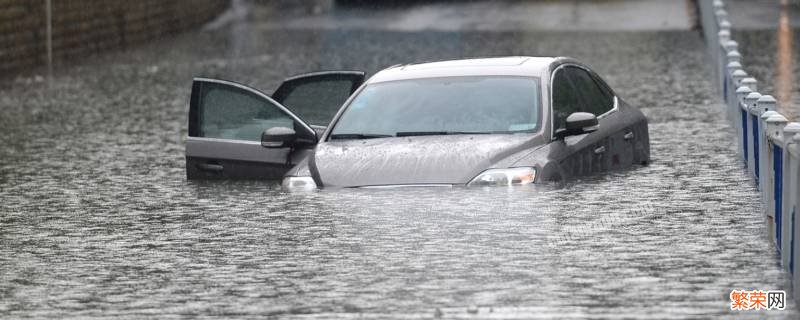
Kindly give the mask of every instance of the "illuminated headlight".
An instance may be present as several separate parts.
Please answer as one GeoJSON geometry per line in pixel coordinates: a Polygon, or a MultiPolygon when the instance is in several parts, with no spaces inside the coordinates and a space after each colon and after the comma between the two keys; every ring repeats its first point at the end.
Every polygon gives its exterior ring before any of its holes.
{"type": "Polygon", "coordinates": [[[532,167],[517,167],[519,168],[495,169],[489,169],[481,173],[471,180],[467,185],[470,186],[505,186],[529,184],[533,184],[536,174],[536,169],[532,167]]]}
{"type": "Polygon", "coordinates": [[[283,178],[282,185],[283,190],[288,191],[309,191],[316,190],[317,186],[312,177],[306,176],[299,177],[293,176],[283,178]]]}

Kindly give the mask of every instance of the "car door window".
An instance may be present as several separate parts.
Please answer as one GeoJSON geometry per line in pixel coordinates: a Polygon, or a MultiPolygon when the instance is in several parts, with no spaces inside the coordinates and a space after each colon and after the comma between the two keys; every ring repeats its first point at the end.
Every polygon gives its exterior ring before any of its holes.
{"type": "Polygon", "coordinates": [[[284,99],[282,103],[293,110],[297,115],[311,124],[318,125],[326,125],[350,95],[351,82],[346,80],[331,80],[306,84],[297,87],[284,99]]]}
{"type": "Polygon", "coordinates": [[[269,128],[281,126],[290,128],[294,127],[294,120],[276,104],[269,100],[245,89],[218,83],[200,83],[198,110],[198,125],[197,136],[202,137],[237,140],[260,141],[262,132],[269,128]]]}
{"type": "Polygon", "coordinates": [[[275,100],[288,108],[299,117],[311,125],[327,125],[335,114],[351,95],[354,90],[364,82],[364,73],[356,71],[332,71],[302,75],[288,79],[272,94],[275,100]]]}
{"type": "Polygon", "coordinates": [[[577,92],[570,82],[564,69],[558,69],[553,78],[552,84],[553,106],[553,123],[554,129],[564,128],[566,119],[572,113],[581,111],[581,104],[577,92]]]}
{"type": "Polygon", "coordinates": [[[589,112],[599,116],[609,111],[613,108],[613,96],[606,94],[587,71],[581,68],[575,67],[567,67],[567,72],[575,87],[582,97],[583,105],[581,112],[589,112]]]}

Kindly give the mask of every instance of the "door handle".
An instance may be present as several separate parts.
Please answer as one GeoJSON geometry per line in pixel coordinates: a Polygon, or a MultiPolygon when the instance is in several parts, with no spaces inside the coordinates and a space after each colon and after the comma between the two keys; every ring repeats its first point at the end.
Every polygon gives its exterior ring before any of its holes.
{"type": "Polygon", "coordinates": [[[594,151],[594,153],[598,155],[601,154],[605,153],[606,149],[604,146],[601,146],[597,148],[594,151]]]}
{"type": "Polygon", "coordinates": [[[634,131],[633,133],[632,131],[627,133],[623,136],[624,140],[629,140],[633,139],[635,135],[634,136],[634,131]]]}
{"type": "Polygon", "coordinates": [[[212,172],[222,172],[224,168],[223,166],[219,164],[205,163],[203,164],[198,164],[197,166],[200,170],[212,172]]]}

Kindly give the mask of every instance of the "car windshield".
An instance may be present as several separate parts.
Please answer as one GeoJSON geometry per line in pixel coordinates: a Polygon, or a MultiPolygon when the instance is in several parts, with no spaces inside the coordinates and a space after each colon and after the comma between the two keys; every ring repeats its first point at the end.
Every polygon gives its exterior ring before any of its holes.
{"type": "Polygon", "coordinates": [[[366,87],[357,95],[344,112],[332,131],[330,139],[350,139],[421,135],[484,133],[499,133],[532,132],[538,128],[540,103],[539,79],[531,77],[494,76],[481,76],[479,77],[449,77],[395,81],[372,84],[366,87]]]}

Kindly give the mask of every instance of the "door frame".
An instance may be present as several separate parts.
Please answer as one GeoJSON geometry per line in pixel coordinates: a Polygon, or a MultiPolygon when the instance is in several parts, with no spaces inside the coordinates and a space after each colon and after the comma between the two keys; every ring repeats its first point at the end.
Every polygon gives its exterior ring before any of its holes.
{"type": "MultiPolygon", "coordinates": [[[[594,78],[602,79],[587,67],[574,62],[563,62],[552,70],[549,75],[549,86],[550,102],[549,100],[550,108],[550,124],[551,130],[550,135],[551,141],[555,141],[555,129],[553,119],[553,81],[556,73],[567,67],[574,67],[582,69],[590,74],[594,78]]],[[[600,115],[596,115],[599,122],[610,114],[619,110],[619,105],[618,98],[615,91],[603,82],[602,84],[596,83],[597,86],[604,85],[613,94],[613,105],[610,110],[600,115]]],[[[575,88],[574,84],[571,78],[567,74],[567,79],[574,90],[575,88]]],[[[584,99],[582,94],[579,94],[579,98],[583,103],[584,99]]]]}

